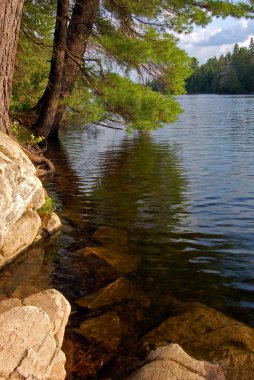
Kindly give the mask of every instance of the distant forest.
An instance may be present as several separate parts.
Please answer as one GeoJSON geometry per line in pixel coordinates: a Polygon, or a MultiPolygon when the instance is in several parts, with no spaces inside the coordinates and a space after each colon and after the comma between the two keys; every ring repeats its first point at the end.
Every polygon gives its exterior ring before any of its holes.
{"type": "Polygon", "coordinates": [[[193,58],[193,73],[186,82],[186,89],[189,94],[200,93],[234,94],[249,93],[254,93],[254,42],[252,37],[248,47],[240,47],[236,43],[232,53],[227,53],[226,55],[222,55],[218,58],[215,57],[210,59],[206,63],[199,66],[196,58],[193,58]]]}

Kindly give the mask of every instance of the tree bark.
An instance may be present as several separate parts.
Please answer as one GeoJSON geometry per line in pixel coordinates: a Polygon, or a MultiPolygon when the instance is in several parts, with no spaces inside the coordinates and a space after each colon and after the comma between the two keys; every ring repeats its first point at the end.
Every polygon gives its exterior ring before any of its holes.
{"type": "Polygon", "coordinates": [[[0,130],[8,134],[10,131],[9,108],[10,104],[10,99],[13,75],[18,40],[23,3],[23,0],[1,0],[0,5],[0,130]]]}
{"type": "Polygon", "coordinates": [[[65,56],[66,50],[67,28],[68,20],[69,0],[59,0],[57,4],[57,10],[52,57],[48,83],[47,87],[37,106],[37,112],[39,109],[39,115],[37,120],[33,127],[38,135],[47,136],[52,124],[52,118],[54,121],[55,114],[56,114],[60,97],[63,79],[65,56]]]}
{"type": "MultiPolygon", "coordinates": [[[[84,60],[84,56],[86,51],[89,39],[91,35],[94,22],[99,4],[99,0],[76,0],[68,27],[66,38],[65,49],[64,64],[56,67],[58,77],[61,84],[61,88],[59,92],[59,87],[55,82],[54,76],[49,82],[44,94],[38,104],[40,110],[40,114],[37,121],[34,126],[37,134],[42,135],[47,138],[52,138],[57,139],[59,127],[65,111],[66,106],[64,99],[72,93],[80,68],[83,64],[84,60]],[[50,102],[49,103],[48,98],[54,92],[54,101],[50,102]]],[[[54,51],[59,51],[59,41],[54,39],[54,51]]]]}

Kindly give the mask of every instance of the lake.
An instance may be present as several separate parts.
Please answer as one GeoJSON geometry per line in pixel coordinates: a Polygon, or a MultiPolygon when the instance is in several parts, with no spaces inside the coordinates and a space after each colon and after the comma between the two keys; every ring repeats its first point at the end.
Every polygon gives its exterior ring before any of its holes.
{"type": "Polygon", "coordinates": [[[184,111],[176,123],[150,133],[137,133],[129,135],[122,131],[98,128],[66,127],[60,146],[49,151],[58,172],[46,182],[46,187],[56,201],[58,212],[65,224],[59,237],[30,250],[34,253],[25,257],[2,273],[0,284],[2,293],[9,295],[24,295],[28,286],[38,290],[53,286],[63,292],[73,304],[76,300],[99,287],[96,271],[80,261],[76,251],[82,247],[99,245],[94,236],[97,230],[103,227],[124,232],[128,242],[116,241],[116,249],[123,249],[134,259],[138,257],[139,265],[135,273],[128,273],[128,279],[139,286],[146,294],[158,297],[167,294],[185,301],[200,301],[253,326],[254,317],[254,96],[190,95],[178,97],[184,111]]]}

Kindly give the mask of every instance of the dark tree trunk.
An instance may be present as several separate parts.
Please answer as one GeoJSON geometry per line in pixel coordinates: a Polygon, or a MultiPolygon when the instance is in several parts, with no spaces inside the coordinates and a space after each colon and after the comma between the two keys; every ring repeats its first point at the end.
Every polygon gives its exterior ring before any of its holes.
{"type": "Polygon", "coordinates": [[[8,134],[9,134],[10,128],[9,112],[10,98],[12,83],[15,60],[18,40],[21,17],[22,14],[23,0],[1,0],[0,3],[0,130],[8,134]]]}
{"type": "MultiPolygon", "coordinates": [[[[56,139],[58,135],[58,129],[64,114],[66,106],[64,99],[72,93],[77,76],[84,61],[84,55],[86,51],[88,42],[91,35],[96,14],[99,4],[99,0],[76,0],[66,36],[64,65],[55,69],[62,71],[57,73],[58,77],[61,82],[61,87],[56,90],[55,87],[56,86],[54,78],[50,80],[43,96],[38,104],[40,110],[40,114],[35,126],[37,134],[50,138],[56,139]],[[48,97],[47,95],[54,91],[54,101],[51,103],[47,101],[48,97]]],[[[54,40],[54,51],[58,51],[58,41],[54,40]]]]}
{"type": "Polygon", "coordinates": [[[59,0],[57,6],[56,24],[55,29],[53,49],[48,84],[46,89],[35,110],[39,115],[37,120],[33,127],[38,134],[47,137],[51,128],[51,126],[58,108],[61,91],[61,88],[63,80],[64,67],[66,48],[67,31],[69,0],[59,0]]]}

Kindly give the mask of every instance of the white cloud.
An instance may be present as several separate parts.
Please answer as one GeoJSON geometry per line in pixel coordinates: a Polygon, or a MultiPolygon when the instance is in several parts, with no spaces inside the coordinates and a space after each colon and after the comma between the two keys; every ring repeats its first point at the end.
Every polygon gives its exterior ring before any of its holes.
{"type": "Polygon", "coordinates": [[[248,46],[251,36],[254,36],[254,21],[243,19],[237,21],[231,18],[226,20],[220,19],[215,20],[205,28],[197,28],[191,33],[187,35],[179,35],[180,42],[179,46],[187,51],[190,56],[196,56],[200,63],[204,62],[209,58],[215,56],[219,57],[220,55],[232,50],[235,43],[237,43],[241,46],[248,46]]]}

